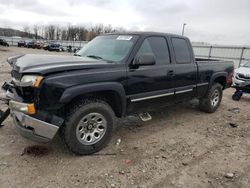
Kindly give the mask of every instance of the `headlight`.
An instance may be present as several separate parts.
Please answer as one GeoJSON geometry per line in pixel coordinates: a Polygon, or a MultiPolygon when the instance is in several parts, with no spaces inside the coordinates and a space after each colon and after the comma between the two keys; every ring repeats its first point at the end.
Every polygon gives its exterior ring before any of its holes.
{"type": "Polygon", "coordinates": [[[21,80],[20,85],[27,86],[39,87],[43,78],[42,76],[32,75],[24,75],[21,80]]]}
{"type": "Polygon", "coordinates": [[[13,100],[9,101],[9,108],[13,111],[17,111],[22,112],[26,114],[35,114],[36,112],[35,106],[34,103],[29,104],[17,102],[18,101],[11,101],[13,100]]]}

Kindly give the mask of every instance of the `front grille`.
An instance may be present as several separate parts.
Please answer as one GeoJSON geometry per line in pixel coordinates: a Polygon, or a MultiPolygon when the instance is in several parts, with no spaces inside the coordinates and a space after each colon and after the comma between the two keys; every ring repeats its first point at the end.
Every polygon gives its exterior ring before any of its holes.
{"type": "Polygon", "coordinates": [[[22,74],[18,73],[16,70],[12,70],[11,72],[11,76],[17,80],[19,80],[20,81],[22,77],[22,74]]]}
{"type": "MultiPolygon", "coordinates": [[[[30,87],[21,87],[14,84],[14,87],[12,89],[16,91],[14,92],[17,98],[21,98],[23,102],[29,103],[34,102],[35,98],[35,92],[34,88],[30,87]]],[[[14,79],[18,81],[21,81],[22,76],[23,75],[17,72],[19,71],[13,70],[11,72],[12,79],[14,79]]]]}
{"type": "Polygon", "coordinates": [[[250,80],[250,74],[249,76],[247,75],[242,74],[238,74],[238,78],[242,80],[250,80]]]}

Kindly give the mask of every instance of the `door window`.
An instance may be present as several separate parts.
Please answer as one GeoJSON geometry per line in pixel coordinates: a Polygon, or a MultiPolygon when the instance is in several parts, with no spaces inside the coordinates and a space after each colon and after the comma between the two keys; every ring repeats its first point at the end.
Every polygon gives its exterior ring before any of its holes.
{"type": "Polygon", "coordinates": [[[147,37],[143,42],[137,54],[141,55],[143,54],[150,55],[154,55],[156,62],[156,64],[169,64],[170,62],[169,52],[167,43],[165,39],[166,38],[160,37],[147,37]]]}

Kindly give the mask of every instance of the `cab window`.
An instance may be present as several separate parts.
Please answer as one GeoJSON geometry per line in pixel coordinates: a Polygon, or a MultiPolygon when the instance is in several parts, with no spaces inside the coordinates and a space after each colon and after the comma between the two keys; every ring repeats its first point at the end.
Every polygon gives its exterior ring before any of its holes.
{"type": "Polygon", "coordinates": [[[172,38],[172,42],[174,50],[175,55],[176,63],[191,63],[191,55],[189,49],[188,44],[186,40],[181,38],[172,38]]]}

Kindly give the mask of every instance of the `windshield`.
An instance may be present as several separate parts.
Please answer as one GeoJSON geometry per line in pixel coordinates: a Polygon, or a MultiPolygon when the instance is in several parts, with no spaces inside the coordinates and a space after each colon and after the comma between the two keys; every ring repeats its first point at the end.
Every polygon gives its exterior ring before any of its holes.
{"type": "Polygon", "coordinates": [[[88,57],[97,59],[101,59],[105,60],[109,62],[119,62],[121,61],[127,56],[131,49],[137,37],[136,36],[122,35],[107,35],[103,36],[99,36],[95,38],[75,54],[84,57],[88,57]]]}
{"type": "Polygon", "coordinates": [[[242,67],[245,67],[250,68],[250,61],[248,62],[246,62],[245,65],[244,63],[242,67]]]}

